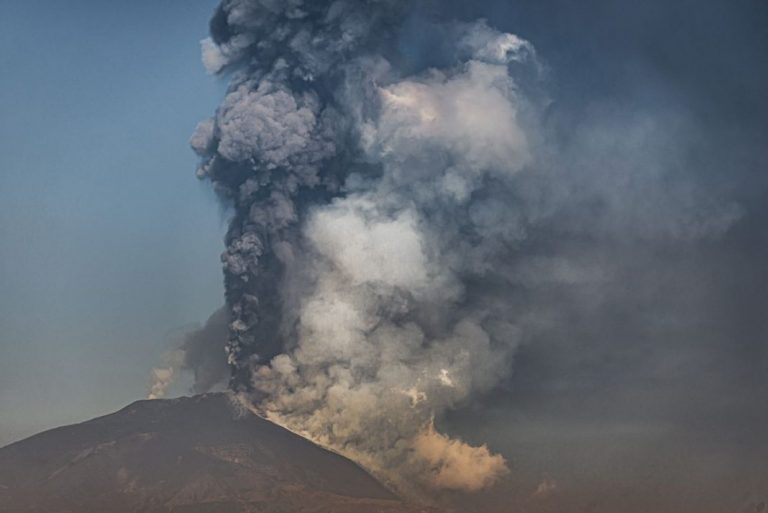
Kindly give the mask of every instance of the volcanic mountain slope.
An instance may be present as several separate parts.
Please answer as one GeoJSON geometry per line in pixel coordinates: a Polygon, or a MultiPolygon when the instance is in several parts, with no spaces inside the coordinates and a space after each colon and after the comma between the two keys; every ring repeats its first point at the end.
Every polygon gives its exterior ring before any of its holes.
{"type": "Polygon", "coordinates": [[[139,401],[115,413],[80,424],[54,429],[0,449],[0,512],[51,513],[111,512],[220,513],[418,513],[430,510],[404,503],[357,465],[251,413],[239,411],[225,394],[208,395],[170,400],[139,401]]]}

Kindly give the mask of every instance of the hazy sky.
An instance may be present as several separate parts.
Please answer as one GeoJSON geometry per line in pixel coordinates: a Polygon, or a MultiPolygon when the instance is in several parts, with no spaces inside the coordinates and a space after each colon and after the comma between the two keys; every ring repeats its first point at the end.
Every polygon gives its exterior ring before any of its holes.
{"type": "Polygon", "coordinates": [[[209,189],[194,178],[196,160],[187,143],[195,124],[214,109],[224,86],[206,74],[200,62],[199,40],[205,36],[214,1],[165,0],[160,2],[34,1],[0,1],[0,154],[2,158],[0,194],[0,444],[41,429],[108,412],[146,394],[149,372],[180,327],[202,322],[223,301],[219,260],[223,230],[222,217],[209,189]]]}

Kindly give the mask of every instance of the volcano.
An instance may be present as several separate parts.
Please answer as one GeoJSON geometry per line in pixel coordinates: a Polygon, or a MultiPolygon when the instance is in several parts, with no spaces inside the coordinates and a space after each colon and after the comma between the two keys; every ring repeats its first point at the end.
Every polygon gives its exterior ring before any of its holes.
{"type": "Polygon", "coordinates": [[[427,513],[429,508],[407,504],[356,464],[243,409],[228,394],[208,394],[199,396],[167,400],[138,401],[115,413],[79,424],[50,430],[0,449],[0,511],[6,513],[82,513],[86,512],[153,513],[427,513]]]}

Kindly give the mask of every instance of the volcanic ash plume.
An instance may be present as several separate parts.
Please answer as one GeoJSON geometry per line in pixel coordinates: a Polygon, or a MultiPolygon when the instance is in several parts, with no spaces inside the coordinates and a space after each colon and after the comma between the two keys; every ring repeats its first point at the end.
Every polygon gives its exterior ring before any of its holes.
{"type": "Polygon", "coordinates": [[[525,170],[531,159],[537,106],[522,84],[534,81],[538,70],[532,45],[516,36],[495,31],[486,24],[429,24],[445,41],[440,68],[423,66],[400,49],[405,23],[412,18],[404,1],[224,0],[211,20],[211,38],[203,42],[203,60],[210,72],[231,76],[229,91],[213,118],[200,123],[190,143],[203,160],[197,175],[209,181],[234,212],[222,257],[230,320],[227,352],[233,372],[232,385],[268,418],[355,459],[400,489],[435,488],[475,491],[490,485],[508,469],[502,456],[439,433],[434,426],[442,414],[490,390],[508,373],[520,330],[510,322],[509,305],[499,287],[510,249],[524,237],[526,221],[512,199],[513,177],[525,170]]]}
{"type": "Polygon", "coordinates": [[[151,374],[150,388],[147,399],[158,399],[163,398],[179,376],[185,371],[191,373],[195,379],[192,389],[195,393],[204,393],[216,388],[226,382],[228,372],[225,355],[222,347],[226,340],[228,328],[228,313],[225,308],[220,308],[211,315],[204,325],[188,332],[178,341],[176,349],[163,354],[163,365],[152,369],[151,374]]]}

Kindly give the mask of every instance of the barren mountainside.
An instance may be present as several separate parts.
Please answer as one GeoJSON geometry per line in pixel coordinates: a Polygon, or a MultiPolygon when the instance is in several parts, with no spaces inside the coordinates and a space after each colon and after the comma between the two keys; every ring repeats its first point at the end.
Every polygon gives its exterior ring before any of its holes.
{"type": "Polygon", "coordinates": [[[170,400],[139,401],[113,414],[75,425],[54,429],[0,449],[0,512],[53,513],[122,512],[207,513],[418,513],[427,509],[407,505],[357,465],[253,414],[239,411],[225,394],[208,395],[170,400]]]}

